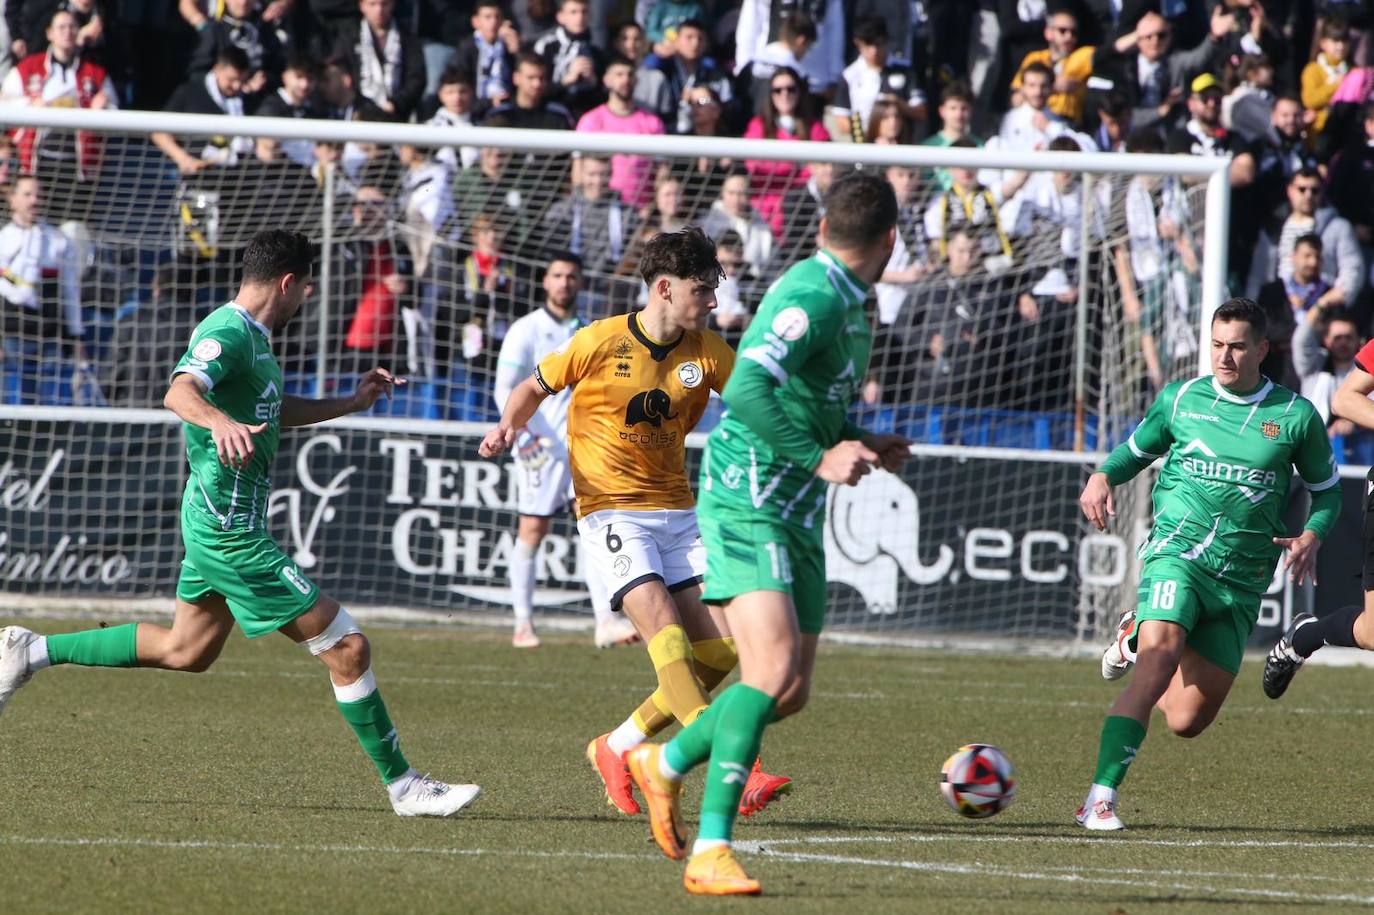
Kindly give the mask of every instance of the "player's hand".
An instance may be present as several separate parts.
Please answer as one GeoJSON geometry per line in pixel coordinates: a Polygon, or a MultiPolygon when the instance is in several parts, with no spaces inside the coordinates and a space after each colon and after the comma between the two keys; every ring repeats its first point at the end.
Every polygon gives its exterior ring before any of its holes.
{"type": "Polygon", "coordinates": [[[854,485],[881,460],[878,454],[861,441],[845,440],[825,452],[815,471],[815,475],[828,482],[844,485],[854,485]]]}
{"type": "Polygon", "coordinates": [[[504,453],[515,445],[519,430],[511,427],[499,425],[486,434],[479,446],[479,455],[484,458],[492,458],[504,453]]]}
{"type": "Polygon", "coordinates": [[[1091,475],[1080,497],[1080,507],[1086,519],[1099,531],[1105,531],[1109,520],[1116,516],[1113,491],[1105,473],[1097,472],[1091,475]]]}
{"type": "Polygon", "coordinates": [[[1305,529],[1300,536],[1285,538],[1273,538],[1273,542],[1283,548],[1286,552],[1285,567],[1288,571],[1289,580],[1301,586],[1309,578],[1314,586],[1317,582],[1316,573],[1317,554],[1322,541],[1312,532],[1305,529]]]}
{"type": "Polygon", "coordinates": [[[254,452],[252,435],[262,432],[267,428],[267,423],[252,425],[240,423],[224,416],[211,424],[210,431],[221,463],[227,466],[242,467],[250,461],[254,452]]]}
{"type": "Polygon", "coordinates": [[[391,397],[396,387],[406,385],[406,379],[394,376],[384,368],[376,367],[362,377],[353,395],[350,412],[361,412],[370,408],[383,396],[391,397]]]}
{"type": "Polygon", "coordinates": [[[910,456],[911,440],[901,435],[867,433],[859,441],[878,455],[879,462],[882,468],[890,472],[896,472],[910,456]]]}

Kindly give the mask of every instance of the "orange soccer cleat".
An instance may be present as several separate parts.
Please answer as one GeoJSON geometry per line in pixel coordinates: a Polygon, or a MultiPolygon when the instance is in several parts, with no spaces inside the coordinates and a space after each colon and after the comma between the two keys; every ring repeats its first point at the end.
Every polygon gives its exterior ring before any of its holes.
{"type": "Polygon", "coordinates": [[[586,748],[586,758],[597,773],[603,784],[607,804],[627,815],[636,815],[641,813],[641,807],[633,795],[633,785],[624,757],[618,756],[608,745],[609,734],[604,734],[589,742],[586,748]]]}
{"type": "Polygon", "coordinates": [[[728,845],[721,845],[693,855],[687,865],[684,876],[684,884],[689,893],[703,895],[757,895],[761,893],[761,883],[746,874],[728,845]]]}
{"type": "Polygon", "coordinates": [[[681,824],[679,806],[681,782],[670,781],[660,773],[658,763],[661,746],[643,743],[627,753],[625,758],[632,778],[645,801],[650,822],[652,836],[666,856],[674,860],[682,860],[686,855],[686,841],[681,824]]]}

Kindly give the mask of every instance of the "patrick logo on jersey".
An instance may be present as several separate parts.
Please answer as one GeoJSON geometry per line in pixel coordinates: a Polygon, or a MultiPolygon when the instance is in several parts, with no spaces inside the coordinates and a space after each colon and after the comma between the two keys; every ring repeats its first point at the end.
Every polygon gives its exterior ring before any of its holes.
{"type": "Polygon", "coordinates": [[[664,390],[656,388],[635,394],[627,403],[624,422],[625,430],[620,431],[620,438],[629,443],[654,449],[670,447],[677,443],[678,435],[677,431],[660,431],[664,420],[675,420],[679,414],[673,412],[671,398],[664,390]],[[650,425],[653,431],[641,432],[636,428],[642,424],[650,425]]]}

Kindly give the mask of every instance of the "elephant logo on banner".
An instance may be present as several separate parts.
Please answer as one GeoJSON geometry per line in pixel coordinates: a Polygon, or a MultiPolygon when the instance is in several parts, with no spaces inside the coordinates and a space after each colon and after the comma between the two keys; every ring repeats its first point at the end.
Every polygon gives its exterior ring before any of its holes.
{"type": "Polygon", "coordinates": [[[918,496],[900,477],[883,470],[874,470],[853,487],[835,486],[830,491],[825,529],[826,568],[828,581],[846,584],[859,592],[872,614],[891,614],[898,610],[899,570],[916,583],[924,585],[939,581],[947,576],[954,561],[954,550],[944,543],[939,546],[937,560],[929,566],[920,559],[920,522],[918,496]]]}
{"type": "Polygon", "coordinates": [[[643,391],[631,398],[626,409],[625,426],[632,427],[640,423],[647,423],[656,428],[661,427],[663,419],[672,420],[678,417],[671,412],[671,399],[665,391],[656,388],[648,391],[643,391]]]}

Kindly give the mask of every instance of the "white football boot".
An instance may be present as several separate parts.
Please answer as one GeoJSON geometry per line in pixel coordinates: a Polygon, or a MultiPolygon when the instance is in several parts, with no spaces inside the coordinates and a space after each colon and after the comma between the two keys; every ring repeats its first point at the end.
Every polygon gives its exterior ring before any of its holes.
{"type": "Polygon", "coordinates": [[[1116,814],[1116,801],[1112,799],[1100,798],[1090,805],[1086,802],[1076,811],[1075,820],[1079,825],[1094,831],[1117,831],[1125,829],[1125,825],[1116,814]]]}
{"type": "Polygon", "coordinates": [[[427,775],[421,776],[413,770],[400,780],[404,783],[398,791],[390,792],[393,809],[398,816],[421,816],[444,817],[452,816],[476,799],[481,793],[480,787],[472,784],[450,785],[434,779],[427,775]]]}
{"type": "Polygon", "coordinates": [[[33,672],[29,666],[28,655],[29,646],[40,637],[36,634],[19,626],[12,626],[0,631],[0,713],[2,713],[8,702],[17,689],[29,681],[33,672]]]}
{"type": "Polygon", "coordinates": [[[632,644],[639,641],[640,637],[632,623],[621,615],[596,625],[594,636],[594,645],[599,649],[632,644]]]}
{"type": "Polygon", "coordinates": [[[515,625],[512,641],[512,645],[517,648],[536,648],[542,645],[531,621],[519,621],[515,625]]]}
{"type": "Polygon", "coordinates": [[[1102,654],[1101,665],[1102,678],[1109,681],[1119,679],[1129,673],[1134,664],[1134,659],[1129,658],[1126,643],[1133,631],[1135,620],[1135,610],[1127,610],[1122,613],[1115,633],[1111,642],[1102,654]]]}

